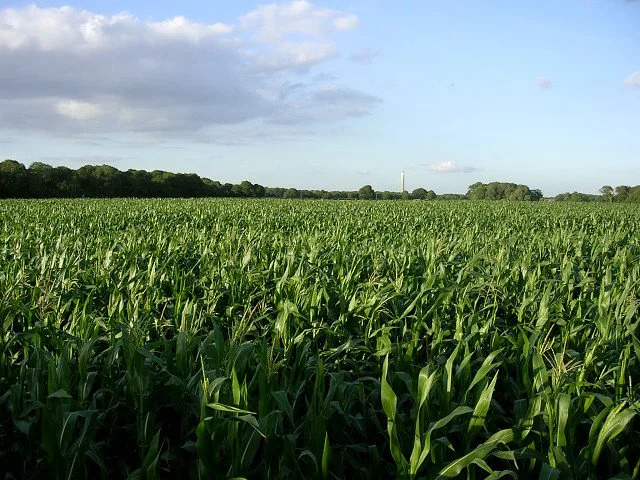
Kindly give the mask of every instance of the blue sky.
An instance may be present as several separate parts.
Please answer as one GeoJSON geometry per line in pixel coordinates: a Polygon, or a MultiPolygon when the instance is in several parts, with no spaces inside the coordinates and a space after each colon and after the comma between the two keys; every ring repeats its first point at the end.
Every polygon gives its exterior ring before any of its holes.
{"type": "Polygon", "coordinates": [[[406,170],[408,188],[426,187],[439,192],[463,192],[475,181],[510,181],[528,184],[550,195],[569,190],[595,192],[601,185],[640,184],[640,1],[619,0],[507,1],[299,1],[276,2],[116,1],[28,2],[4,0],[0,4],[0,157],[77,167],[86,163],[108,163],[120,169],[137,168],[192,172],[228,183],[246,179],[269,186],[338,189],[355,189],[368,183],[378,190],[399,190],[399,170],[406,170]]]}

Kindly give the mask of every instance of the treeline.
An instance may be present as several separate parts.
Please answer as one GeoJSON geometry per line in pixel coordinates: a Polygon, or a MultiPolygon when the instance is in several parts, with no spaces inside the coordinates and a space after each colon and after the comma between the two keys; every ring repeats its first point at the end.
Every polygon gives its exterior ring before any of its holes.
{"type": "Polygon", "coordinates": [[[578,192],[569,193],[569,192],[557,195],[554,199],[555,201],[586,202],[610,202],[633,203],[640,203],[640,185],[632,186],[634,187],[622,185],[614,188],[608,185],[605,185],[599,191],[601,195],[586,194],[578,192]]]}
{"type": "Polygon", "coordinates": [[[63,166],[55,167],[37,162],[32,164],[27,168],[22,164],[13,160],[6,160],[0,163],[0,198],[64,198],[87,197],[107,198],[114,197],[138,197],[142,198],[157,197],[255,197],[329,199],[404,199],[410,198],[432,200],[437,198],[435,191],[418,188],[411,193],[385,192],[376,192],[368,184],[357,191],[308,190],[292,188],[271,188],[247,181],[237,184],[223,183],[193,174],[174,173],[158,170],[151,171],[133,170],[121,171],[111,166],[105,165],[96,166],[86,165],[75,170],[63,166]]]}
{"type": "Polygon", "coordinates": [[[55,167],[37,162],[27,167],[15,160],[6,160],[0,163],[0,198],[63,198],[86,197],[106,198],[113,197],[138,197],[142,198],[159,197],[259,197],[325,199],[380,199],[389,200],[410,199],[433,200],[470,199],[536,201],[543,197],[539,190],[531,190],[525,185],[507,183],[473,184],[467,194],[448,194],[438,195],[432,190],[418,188],[410,192],[374,191],[370,185],[365,185],[357,191],[306,190],[293,188],[272,188],[245,181],[238,184],[223,183],[193,174],[173,173],[159,170],[149,171],[132,169],[125,171],[106,165],[95,166],[87,165],[74,170],[63,166],[55,167]]]}

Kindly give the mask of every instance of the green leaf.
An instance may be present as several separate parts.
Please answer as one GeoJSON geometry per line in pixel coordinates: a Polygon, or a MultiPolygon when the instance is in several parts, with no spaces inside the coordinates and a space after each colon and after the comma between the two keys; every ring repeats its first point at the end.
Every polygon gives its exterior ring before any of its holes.
{"type": "Polygon", "coordinates": [[[436,381],[436,372],[429,374],[429,368],[425,367],[421,369],[418,380],[418,392],[417,396],[418,408],[416,416],[414,435],[414,443],[409,463],[410,472],[414,473],[418,471],[419,465],[419,460],[422,453],[422,437],[423,433],[422,416],[423,418],[422,410],[426,405],[431,390],[436,381]]]}
{"type": "Polygon", "coordinates": [[[47,399],[72,399],[73,397],[63,389],[60,389],[53,393],[48,396],[47,399]]]}
{"type": "Polygon", "coordinates": [[[421,454],[416,465],[415,470],[410,473],[417,474],[421,465],[425,460],[430,451],[431,444],[430,441],[432,433],[438,429],[443,427],[455,418],[455,417],[473,412],[472,408],[465,406],[458,406],[455,410],[445,417],[437,421],[429,428],[425,437],[421,454]]]}
{"type": "Polygon", "coordinates": [[[502,349],[497,349],[499,350],[494,351],[487,356],[483,362],[482,366],[478,370],[467,390],[469,391],[482,380],[487,377],[488,373],[494,368],[500,365],[501,362],[496,363],[492,363],[496,356],[502,352],[502,349]]]}
{"type": "Polygon", "coordinates": [[[569,410],[571,398],[568,394],[560,393],[557,398],[557,427],[556,425],[557,434],[556,445],[562,447],[566,446],[567,444],[565,432],[567,422],[569,414],[569,410]]]}
{"type": "Polygon", "coordinates": [[[196,438],[197,436],[196,446],[198,457],[205,469],[205,473],[210,476],[214,475],[216,462],[215,460],[218,454],[218,451],[212,440],[212,435],[205,421],[201,421],[196,428],[196,438]]]}
{"type": "Polygon", "coordinates": [[[328,475],[330,458],[331,454],[331,449],[329,441],[328,433],[325,433],[325,438],[322,459],[322,476],[323,480],[326,480],[328,475]]]}
{"type": "Polygon", "coordinates": [[[276,399],[279,407],[287,416],[292,425],[294,424],[293,411],[288,399],[287,393],[284,391],[275,391],[271,392],[272,396],[276,399]]]}
{"type": "Polygon", "coordinates": [[[539,476],[539,480],[556,480],[560,477],[561,471],[552,467],[546,463],[542,465],[542,468],[539,476]]]}
{"type": "Polygon", "coordinates": [[[261,436],[265,439],[265,436],[260,429],[259,424],[256,419],[252,414],[247,415],[243,415],[231,418],[231,420],[243,422],[247,424],[251,427],[261,436]]]}
{"type": "Polygon", "coordinates": [[[485,422],[486,416],[488,412],[498,376],[497,371],[490,384],[483,390],[477,403],[476,404],[467,429],[467,445],[469,446],[475,437],[483,427],[485,422]]]}
{"type": "Polygon", "coordinates": [[[456,477],[460,474],[462,470],[478,460],[482,460],[496,448],[497,444],[492,442],[490,443],[485,443],[462,457],[450,463],[440,471],[436,478],[451,478],[456,477]]]}
{"type": "Polygon", "coordinates": [[[384,360],[382,373],[381,386],[381,400],[384,412],[387,417],[387,429],[389,437],[391,453],[398,469],[398,474],[403,475],[407,468],[407,461],[402,453],[395,423],[397,398],[387,380],[388,368],[388,354],[384,360]]]}
{"type": "Polygon", "coordinates": [[[243,414],[255,415],[257,413],[241,409],[237,407],[226,405],[219,403],[210,403],[206,406],[215,410],[220,411],[232,413],[243,414]]]}
{"type": "Polygon", "coordinates": [[[591,461],[592,465],[596,466],[602,451],[603,447],[621,433],[629,422],[635,417],[636,413],[632,408],[623,409],[625,405],[624,403],[617,408],[611,411],[607,417],[599,433],[595,447],[591,457],[591,461]]]}
{"type": "Polygon", "coordinates": [[[142,469],[146,473],[145,477],[148,479],[153,478],[158,478],[157,473],[157,465],[160,454],[159,441],[160,433],[159,429],[154,436],[150,444],[144,459],[142,469]]]}

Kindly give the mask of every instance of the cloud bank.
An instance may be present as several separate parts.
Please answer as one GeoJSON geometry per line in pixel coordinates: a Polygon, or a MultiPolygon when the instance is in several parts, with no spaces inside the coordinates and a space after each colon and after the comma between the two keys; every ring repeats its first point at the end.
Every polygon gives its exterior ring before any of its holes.
{"type": "MultiPolygon", "coordinates": [[[[249,122],[271,125],[318,124],[371,114],[380,99],[344,85],[294,82],[288,80],[340,54],[335,40],[340,33],[358,27],[358,17],[349,13],[317,7],[305,0],[297,0],[285,5],[264,5],[240,17],[237,25],[199,23],[180,16],[162,21],[145,21],[126,13],[109,16],[70,7],[50,8],[29,7],[0,9],[0,128],[47,132],[57,135],[95,135],[121,132],[184,137],[196,134],[205,141],[210,132],[249,122]]],[[[325,80],[335,82],[336,78],[327,76],[325,80]]]]}

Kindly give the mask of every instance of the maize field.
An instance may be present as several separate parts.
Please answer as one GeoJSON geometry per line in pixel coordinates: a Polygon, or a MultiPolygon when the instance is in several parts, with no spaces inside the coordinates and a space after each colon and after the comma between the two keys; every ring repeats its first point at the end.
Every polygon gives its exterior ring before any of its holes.
{"type": "Polygon", "coordinates": [[[0,202],[0,470],[3,479],[193,478],[198,479],[442,479],[447,478],[640,479],[640,207],[631,205],[480,202],[245,200],[240,199],[118,200],[9,200],[0,202]]]}

